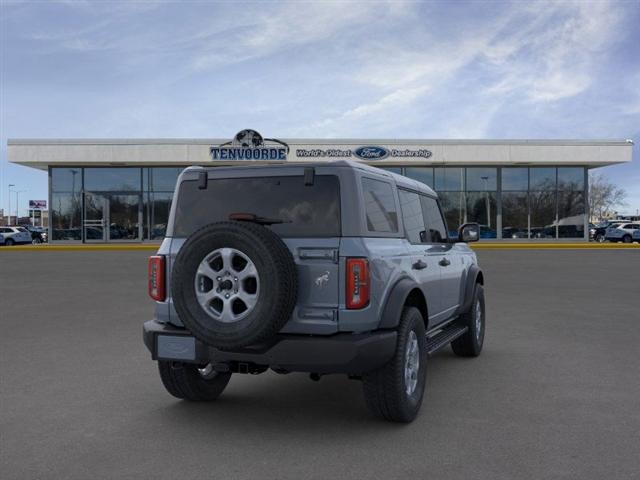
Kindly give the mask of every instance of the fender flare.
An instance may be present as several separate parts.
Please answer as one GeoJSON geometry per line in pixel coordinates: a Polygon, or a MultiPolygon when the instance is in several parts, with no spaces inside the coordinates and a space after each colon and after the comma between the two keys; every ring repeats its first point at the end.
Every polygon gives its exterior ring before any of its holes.
{"type": "MultiPolygon", "coordinates": [[[[379,329],[389,329],[396,328],[400,320],[400,313],[411,291],[419,286],[414,280],[405,277],[401,279],[392,287],[391,291],[386,300],[382,313],[381,320],[379,324],[379,329]]],[[[425,318],[425,323],[428,321],[425,318]]]]}
{"type": "Polygon", "coordinates": [[[471,307],[474,292],[476,283],[484,284],[484,277],[482,271],[478,266],[474,264],[468,269],[462,290],[463,290],[464,296],[461,300],[458,315],[467,312],[471,307]]]}

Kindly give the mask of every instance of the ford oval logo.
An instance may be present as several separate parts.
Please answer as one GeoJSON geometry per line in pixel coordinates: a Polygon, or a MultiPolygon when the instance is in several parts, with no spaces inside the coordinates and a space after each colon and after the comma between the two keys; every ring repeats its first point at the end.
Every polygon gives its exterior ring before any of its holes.
{"type": "Polygon", "coordinates": [[[378,146],[363,146],[358,148],[354,151],[355,155],[361,159],[366,160],[378,160],[386,158],[389,154],[389,152],[386,148],[378,146]]]}

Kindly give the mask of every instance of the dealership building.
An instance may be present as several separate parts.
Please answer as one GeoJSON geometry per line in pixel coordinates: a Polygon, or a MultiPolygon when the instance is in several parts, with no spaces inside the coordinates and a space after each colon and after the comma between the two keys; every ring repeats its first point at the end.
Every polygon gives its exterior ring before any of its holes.
{"type": "Polygon", "coordinates": [[[128,242],[157,241],[163,238],[176,179],[182,169],[190,165],[219,166],[253,163],[302,163],[338,160],[354,160],[401,174],[429,185],[438,193],[450,232],[464,222],[479,222],[482,227],[482,239],[498,241],[529,239],[540,241],[588,240],[588,170],[631,161],[633,141],[627,140],[419,140],[365,139],[264,139],[255,131],[242,131],[233,139],[15,139],[8,141],[9,162],[47,171],[49,179],[49,237],[55,242],[128,242]]]}

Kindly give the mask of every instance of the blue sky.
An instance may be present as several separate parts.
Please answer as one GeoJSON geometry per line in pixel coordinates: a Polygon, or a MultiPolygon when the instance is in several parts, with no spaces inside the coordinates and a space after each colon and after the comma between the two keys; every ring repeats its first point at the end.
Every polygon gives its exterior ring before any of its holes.
{"type": "Polygon", "coordinates": [[[271,2],[21,1],[1,0],[1,30],[0,205],[8,207],[7,183],[21,190],[21,212],[26,210],[26,199],[46,198],[46,173],[6,163],[6,138],[43,137],[228,137],[248,126],[272,137],[523,138],[634,138],[634,163],[605,169],[608,177],[629,191],[627,212],[640,208],[640,1],[562,2],[372,2],[271,2]]]}

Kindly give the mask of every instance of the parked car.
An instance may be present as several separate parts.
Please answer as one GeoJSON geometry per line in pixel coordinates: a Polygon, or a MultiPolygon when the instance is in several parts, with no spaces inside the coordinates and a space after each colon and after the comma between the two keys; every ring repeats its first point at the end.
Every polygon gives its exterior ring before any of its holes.
{"type": "Polygon", "coordinates": [[[605,238],[608,241],[621,241],[625,243],[631,243],[634,232],[640,229],[640,223],[633,222],[625,223],[607,228],[605,238]]]}
{"type": "Polygon", "coordinates": [[[0,227],[0,233],[4,238],[4,244],[7,246],[22,244],[28,244],[32,242],[31,235],[25,228],[18,226],[6,226],[4,227],[0,227]]]}
{"type": "Polygon", "coordinates": [[[29,225],[22,225],[22,227],[26,229],[31,235],[33,245],[35,244],[47,243],[48,239],[48,233],[45,228],[29,225]]]}
{"type": "Polygon", "coordinates": [[[606,233],[608,227],[614,227],[629,221],[621,220],[609,220],[596,225],[590,229],[590,238],[595,241],[601,243],[605,241],[606,233]]]}
{"type": "Polygon", "coordinates": [[[271,369],[277,373],[306,372],[316,381],[324,374],[341,373],[362,382],[366,404],[374,414],[390,421],[409,422],[416,417],[424,396],[427,356],[449,345],[457,356],[474,357],[481,353],[485,332],[484,278],[473,250],[465,243],[480,239],[479,224],[462,224],[454,241],[449,240],[437,195],[428,186],[405,177],[354,162],[340,161],[324,163],[207,168],[190,166],[179,176],[164,241],[149,262],[149,294],[156,303],[155,318],[144,324],[144,343],[158,363],[160,377],[166,390],[177,398],[195,401],[214,401],[224,390],[232,374],[259,374],[271,369]]]}
{"type": "Polygon", "coordinates": [[[526,228],[523,230],[519,228],[515,227],[504,227],[502,230],[502,238],[505,239],[512,238],[510,239],[528,238],[528,234],[526,228]]]}

